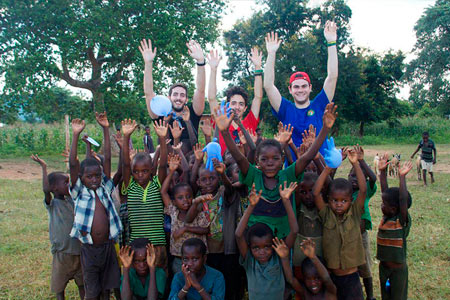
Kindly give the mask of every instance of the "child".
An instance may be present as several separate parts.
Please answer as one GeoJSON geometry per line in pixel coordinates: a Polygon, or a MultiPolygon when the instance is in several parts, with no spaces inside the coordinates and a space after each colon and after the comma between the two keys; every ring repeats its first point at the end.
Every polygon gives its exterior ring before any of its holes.
{"type": "MultiPolygon", "coordinates": [[[[406,239],[409,233],[411,226],[411,218],[408,211],[412,201],[406,186],[406,176],[412,168],[412,163],[407,160],[399,171],[399,188],[390,188],[382,189],[382,204],[381,208],[383,216],[379,226],[377,237],[377,259],[380,259],[379,272],[380,284],[382,299],[385,300],[393,299],[398,300],[406,300],[408,287],[408,269],[406,259],[406,254],[407,248],[406,239]],[[387,280],[390,284],[390,289],[387,291],[387,280]]],[[[380,159],[380,168],[381,174],[385,174],[386,164],[386,155],[380,159]]]]}
{"type": "Polygon", "coordinates": [[[426,176],[427,170],[430,174],[431,179],[431,183],[434,183],[433,169],[433,165],[436,164],[436,150],[434,142],[429,138],[429,132],[423,132],[422,139],[414,153],[411,156],[411,160],[417,152],[422,149],[421,159],[421,163],[423,175],[423,181],[425,186],[427,185],[426,176]],[[434,157],[432,156],[434,152],[434,157]]]}
{"type": "Polygon", "coordinates": [[[49,236],[51,244],[51,250],[53,257],[52,265],[51,288],[52,292],[56,293],[57,300],[65,299],[64,292],[66,286],[70,279],[74,279],[79,291],[80,298],[84,300],[84,286],[80,260],[80,244],[78,240],[71,239],[69,235],[72,227],[73,221],[74,204],[69,192],[69,177],[65,174],[61,172],[52,172],[47,177],[47,166],[44,160],[40,159],[37,155],[31,155],[32,160],[40,164],[42,168],[43,178],[44,204],[48,212],[49,218],[49,236]]]}
{"type": "Polygon", "coordinates": [[[218,271],[206,265],[206,246],[203,241],[197,238],[190,238],[184,242],[181,249],[182,257],[182,272],[178,272],[174,277],[171,286],[171,291],[169,297],[170,300],[177,300],[181,299],[194,300],[206,299],[223,300],[225,297],[225,283],[223,275],[218,271]]]}
{"type": "Polygon", "coordinates": [[[71,195],[75,203],[74,221],[70,236],[79,239],[81,243],[81,263],[85,285],[85,299],[98,299],[102,297],[108,299],[110,290],[120,287],[120,271],[114,246],[114,242],[122,230],[122,226],[111,196],[114,185],[110,178],[111,166],[111,150],[109,132],[109,124],[106,113],[96,114],[96,120],[103,127],[104,143],[104,169],[95,158],[87,158],[80,164],[77,157],[77,145],[80,134],[85,127],[85,122],[79,119],[72,120],[73,137],[69,159],[71,186],[71,195]]]}
{"type": "Polygon", "coordinates": [[[328,190],[328,204],[324,201],[321,191],[327,177],[331,172],[330,168],[326,167],[319,177],[314,186],[313,191],[316,206],[319,211],[319,215],[323,224],[323,254],[328,268],[332,272],[331,277],[337,288],[337,293],[338,299],[363,299],[362,290],[357,269],[358,266],[365,263],[365,259],[360,230],[360,225],[361,216],[364,211],[364,201],[366,197],[366,184],[365,179],[358,161],[356,146],[353,150],[348,151],[348,157],[355,171],[358,182],[359,191],[356,201],[352,203],[352,184],[347,180],[342,178],[334,179],[330,184],[328,190]]]}
{"type": "Polygon", "coordinates": [[[166,275],[163,269],[157,268],[155,264],[156,258],[154,247],[149,243],[148,239],[143,238],[139,238],[132,241],[130,246],[123,246],[120,250],[119,254],[123,269],[123,276],[121,282],[121,300],[141,299],[154,300],[163,298],[166,282],[166,275]]]}
{"type": "MultiPolygon", "coordinates": [[[[244,238],[244,232],[246,228],[251,214],[262,197],[262,189],[257,194],[254,183],[249,196],[249,205],[240,221],[235,233],[236,239],[240,254],[240,262],[244,268],[247,275],[249,299],[268,299],[272,300],[283,299],[285,290],[285,284],[280,260],[277,255],[273,255],[272,240],[274,235],[269,226],[263,223],[257,223],[248,228],[247,239],[244,238]]],[[[283,190],[280,184],[279,192],[282,202],[287,212],[289,223],[290,231],[286,239],[286,243],[290,250],[293,246],[298,230],[298,226],[295,217],[295,215],[290,202],[290,198],[298,183],[290,183],[288,188],[285,181],[283,190]]]]}
{"type": "Polygon", "coordinates": [[[150,132],[150,128],[147,124],[147,126],[145,126],[145,134],[143,138],[144,148],[147,153],[151,154],[155,152],[155,150],[150,132]]]}
{"type": "MultiPolygon", "coordinates": [[[[181,247],[184,241],[190,238],[200,238],[206,245],[206,236],[209,232],[209,227],[210,223],[204,211],[200,212],[194,220],[190,223],[185,222],[186,215],[193,202],[193,192],[191,186],[185,183],[176,184],[171,191],[172,196],[169,196],[168,190],[173,175],[180,165],[181,158],[177,155],[169,155],[168,161],[169,165],[169,172],[161,188],[161,193],[165,208],[164,212],[171,217],[170,253],[174,258],[172,265],[172,270],[174,274],[181,271],[181,247]]],[[[211,200],[212,194],[208,194],[195,198],[196,203],[211,200]]]]}
{"type": "MultiPolygon", "coordinates": [[[[357,267],[359,274],[363,279],[364,286],[366,293],[366,300],[373,300],[373,282],[371,270],[372,254],[371,256],[370,250],[369,239],[367,230],[372,230],[372,223],[369,208],[369,202],[375,193],[377,188],[376,182],[377,178],[375,174],[364,160],[364,151],[361,146],[357,145],[358,151],[358,161],[361,168],[366,179],[367,192],[364,204],[364,212],[361,218],[360,228],[364,250],[366,263],[357,267]]],[[[352,198],[354,202],[357,197],[359,190],[358,184],[355,171],[351,169],[348,176],[348,179],[352,185],[353,191],[352,198]]]]}
{"type": "MultiPolygon", "coordinates": [[[[256,151],[256,161],[259,168],[250,164],[247,158],[241,154],[232,139],[228,129],[234,114],[229,117],[218,109],[215,114],[216,124],[223,136],[229,151],[235,159],[240,169],[240,181],[250,187],[255,184],[257,190],[262,190],[262,194],[264,201],[259,202],[252,215],[249,220],[249,226],[259,222],[269,225],[276,236],[280,238],[284,238],[289,234],[289,229],[286,211],[279,199],[280,199],[278,188],[282,182],[287,181],[288,183],[300,181],[304,170],[311,160],[315,157],[329,130],[333,125],[337,116],[336,111],[336,106],[333,104],[328,104],[323,117],[324,126],[319,135],[307,152],[294,163],[282,171],[283,160],[282,149],[280,143],[272,139],[266,139],[259,144],[256,151]]],[[[289,140],[292,133],[290,130],[284,132],[286,136],[281,137],[282,140],[289,140]]],[[[293,204],[295,211],[295,201],[293,204]]]]}
{"type": "Polygon", "coordinates": [[[301,250],[307,258],[303,260],[301,267],[303,282],[299,282],[293,275],[289,263],[289,249],[283,241],[275,238],[273,247],[278,255],[280,256],[286,280],[295,290],[302,300],[318,299],[331,300],[336,300],[336,288],[329,275],[328,271],[316,255],[315,244],[310,238],[301,242],[301,250]]]}

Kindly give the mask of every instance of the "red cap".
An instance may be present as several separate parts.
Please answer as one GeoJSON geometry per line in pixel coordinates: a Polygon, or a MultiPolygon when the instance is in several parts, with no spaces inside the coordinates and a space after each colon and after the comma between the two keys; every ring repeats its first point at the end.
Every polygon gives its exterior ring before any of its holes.
{"type": "Polygon", "coordinates": [[[290,79],[289,84],[290,84],[294,81],[298,79],[302,79],[306,80],[310,85],[311,83],[309,76],[306,72],[294,72],[290,77],[290,79]]]}

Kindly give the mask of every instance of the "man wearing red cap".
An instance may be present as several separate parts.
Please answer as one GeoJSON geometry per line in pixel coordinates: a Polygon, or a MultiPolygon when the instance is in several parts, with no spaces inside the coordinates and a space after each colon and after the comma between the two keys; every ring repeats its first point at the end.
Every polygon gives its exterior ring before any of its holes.
{"type": "MultiPolygon", "coordinates": [[[[274,84],[275,74],[274,75],[276,53],[281,43],[276,33],[268,33],[265,39],[268,55],[264,75],[264,88],[267,94],[275,116],[285,125],[290,124],[294,127],[292,138],[294,143],[298,148],[302,142],[302,133],[312,124],[319,132],[322,127],[322,118],[326,105],[333,100],[338,76],[338,62],[336,44],[337,35],[336,32],[336,23],[327,20],[324,30],[324,35],[327,41],[328,51],[327,75],[321,92],[310,102],[310,94],[312,90],[311,82],[308,74],[304,72],[295,72],[290,76],[289,85],[289,92],[294,99],[294,103],[281,96],[280,92],[274,84]]],[[[321,152],[324,150],[322,146],[321,152]]]]}

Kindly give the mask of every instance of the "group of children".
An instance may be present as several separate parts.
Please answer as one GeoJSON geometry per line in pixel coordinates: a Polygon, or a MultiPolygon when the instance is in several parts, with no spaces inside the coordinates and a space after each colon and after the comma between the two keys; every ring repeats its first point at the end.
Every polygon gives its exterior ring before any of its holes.
{"type": "MultiPolygon", "coordinates": [[[[130,138],[137,126],[134,120],[122,120],[121,134],[114,136],[121,152],[117,172],[111,178],[111,146],[108,120],[105,113],[96,114],[96,120],[103,130],[103,156],[87,152],[87,157],[80,163],[77,154],[78,140],[85,126],[84,120],[72,120],[73,138],[69,157],[70,177],[59,171],[47,175],[46,163],[36,155],[31,158],[42,165],[44,201],[49,214],[49,232],[53,254],[51,288],[59,300],[64,298],[64,290],[69,280],[74,279],[79,289],[81,299],[109,299],[111,293],[122,299],[242,299],[247,289],[249,299],[288,299],[295,290],[295,299],[364,299],[360,278],[362,276],[367,299],[373,299],[370,249],[367,233],[372,227],[368,203],[376,190],[376,176],[364,160],[364,150],[359,146],[343,149],[342,158],[347,158],[352,167],[347,179],[334,177],[336,169],[329,168],[319,151],[337,117],[336,105],[329,103],[323,116],[323,127],[317,136],[313,128],[305,132],[302,147],[291,146],[292,127],[281,125],[275,139],[265,139],[249,133],[242,127],[238,145],[228,130],[235,115],[218,107],[213,112],[214,126],[220,133],[227,148],[222,159],[206,157],[202,145],[196,144],[191,151],[183,151],[181,143],[168,143],[169,131],[173,130],[164,119],[155,121],[153,127],[159,141],[155,152],[151,155],[147,152],[130,153],[130,138]]],[[[412,222],[407,210],[412,202],[406,187],[406,175],[412,168],[411,162],[406,162],[399,171],[400,183],[399,188],[388,188],[386,176],[387,158],[387,154],[379,159],[383,217],[379,226],[377,240],[377,257],[379,261],[382,299],[407,299],[408,270],[406,260],[406,240],[412,222]]]]}

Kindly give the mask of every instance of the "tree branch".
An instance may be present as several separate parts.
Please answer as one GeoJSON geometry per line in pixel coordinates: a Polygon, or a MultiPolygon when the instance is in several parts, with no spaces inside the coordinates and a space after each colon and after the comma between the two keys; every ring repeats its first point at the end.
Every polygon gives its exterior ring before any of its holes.
{"type": "Polygon", "coordinates": [[[70,85],[75,87],[87,89],[91,91],[95,90],[94,89],[94,85],[90,82],[86,81],[82,81],[74,79],[71,77],[69,71],[65,62],[63,61],[62,63],[63,71],[60,75],[59,77],[64,80],[70,85]]]}

